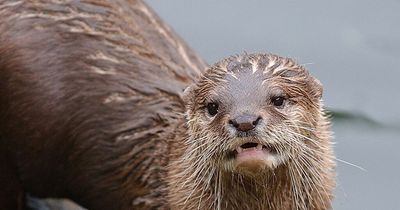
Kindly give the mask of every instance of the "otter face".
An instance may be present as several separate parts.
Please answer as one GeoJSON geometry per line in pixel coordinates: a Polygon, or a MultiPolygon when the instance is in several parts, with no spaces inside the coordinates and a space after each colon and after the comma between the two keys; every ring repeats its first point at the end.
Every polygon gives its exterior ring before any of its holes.
{"type": "Polygon", "coordinates": [[[206,156],[208,161],[223,170],[252,175],[256,175],[275,168],[299,157],[299,154],[312,152],[313,130],[317,126],[320,116],[320,105],[320,100],[322,93],[322,88],[319,82],[311,76],[303,67],[296,64],[290,59],[267,54],[253,54],[247,55],[230,57],[214,65],[208,69],[197,83],[186,91],[184,99],[186,104],[190,137],[189,144],[195,146],[194,153],[199,152],[198,156],[206,156]]]}

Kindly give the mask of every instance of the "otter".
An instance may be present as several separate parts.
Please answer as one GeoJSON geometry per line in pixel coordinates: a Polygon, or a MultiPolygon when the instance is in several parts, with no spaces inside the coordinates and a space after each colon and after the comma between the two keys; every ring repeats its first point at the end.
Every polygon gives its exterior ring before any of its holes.
{"type": "Polygon", "coordinates": [[[324,113],[321,100],[323,86],[307,70],[290,59],[270,54],[244,54],[227,58],[209,67],[168,27],[141,0],[93,1],[22,1],[0,0],[0,9],[0,151],[1,209],[24,209],[26,192],[38,197],[68,198],[89,209],[330,209],[335,175],[329,121],[324,113]]]}

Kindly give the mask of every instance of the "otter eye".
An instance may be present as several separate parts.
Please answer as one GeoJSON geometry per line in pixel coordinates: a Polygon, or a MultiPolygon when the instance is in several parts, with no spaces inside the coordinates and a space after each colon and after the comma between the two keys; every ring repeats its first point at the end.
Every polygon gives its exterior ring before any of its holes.
{"type": "Polygon", "coordinates": [[[206,107],[209,114],[212,116],[216,115],[218,112],[218,104],[214,102],[210,103],[208,103],[206,107]]]}
{"type": "Polygon", "coordinates": [[[285,100],[285,98],[280,96],[276,97],[274,97],[271,99],[274,106],[278,107],[282,107],[285,100]]]}

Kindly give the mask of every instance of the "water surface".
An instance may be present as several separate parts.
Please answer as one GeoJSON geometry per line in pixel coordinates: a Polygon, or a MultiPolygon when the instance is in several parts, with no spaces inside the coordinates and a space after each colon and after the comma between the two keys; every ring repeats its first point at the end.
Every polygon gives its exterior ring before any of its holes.
{"type": "Polygon", "coordinates": [[[274,1],[252,0],[204,0],[200,1],[174,0],[163,1],[155,0],[146,0],[163,19],[173,27],[207,62],[212,63],[224,57],[245,51],[250,52],[270,52],[294,58],[300,63],[305,65],[325,85],[324,98],[326,106],[338,112],[335,119],[333,128],[336,142],[335,151],[338,158],[363,167],[365,171],[338,161],[338,184],[334,205],[335,209],[342,210],[354,209],[373,210],[379,209],[390,210],[400,209],[398,198],[400,194],[400,151],[400,96],[398,92],[400,88],[400,1],[396,0],[375,1],[371,0],[338,0],[334,1],[320,0],[299,1],[291,0],[274,1]]]}

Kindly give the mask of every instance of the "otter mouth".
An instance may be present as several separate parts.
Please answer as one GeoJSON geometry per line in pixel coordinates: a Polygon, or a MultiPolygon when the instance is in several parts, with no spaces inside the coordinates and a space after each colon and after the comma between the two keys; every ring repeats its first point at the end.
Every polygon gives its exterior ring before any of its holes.
{"type": "Polygon", "coordinates": [[[235,164],[235,167],[241,171],[247,171],[253,173],[255,173],[268,167],[272,167],[273,165],[274,158],[277,154],[277,150],[273,146],[252,142],[246,142],[237,147],[234,151],[231,152],[231,156],[234,160],[235,164]]]}
{"type": "Polygon", "coordinates": [[[239,163],[245,162],[246,163],[250,161],[254,161],[263,160],[269,156],[269,155],[273,155],[277,153],[276,149],[274,147],[261,144],[259,143],[249,142],[241,145],[236,148],[234,152],[236,161],[239,163]]]}
{"type": "Polygon", "coordinates": [[[276,153],[276,149],[271,146],[263,145],[259,143],[249,142],[247,143],[245,143],[237,147],[235,151],[237,155],[240,154],[241,154],[244,152],[250,152],[255,150],[258,151],[264,151],[272,153],[276,153]]]}

